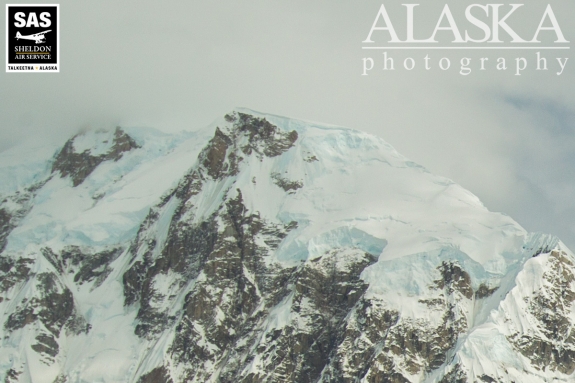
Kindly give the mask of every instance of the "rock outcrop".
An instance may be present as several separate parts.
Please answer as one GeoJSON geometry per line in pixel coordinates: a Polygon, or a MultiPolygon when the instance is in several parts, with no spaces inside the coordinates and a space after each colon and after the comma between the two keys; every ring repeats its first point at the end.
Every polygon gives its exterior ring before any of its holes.
{"type": "Polygon", "coordinates": [[[94,150],[94,148],[80,148],[80,152],[75,144],[82,136],[82,134],[77,135],[66,142],[64,146],[58,154],[52,166],[52,173],[58,172],[63,177],[70,177],[74,186],[80,185],[102,162],[110,160],[117,161],[128,151],[139,148],[135,141],[118,126],[111,137],[105,136],[102,142],[96,143],[100,146],[104,146],[106,150],[94,150]]]}

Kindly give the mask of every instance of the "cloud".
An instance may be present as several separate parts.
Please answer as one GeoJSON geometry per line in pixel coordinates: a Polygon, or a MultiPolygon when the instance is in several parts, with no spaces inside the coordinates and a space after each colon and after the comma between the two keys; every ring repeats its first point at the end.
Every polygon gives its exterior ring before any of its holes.
{"type": "MultiPolygon", "coordinates": [[[[381,71],[381,53],[360,49],[382,2],[287,1],[273,2],[260,0],[207,2],[203,1],[131,2],[110,1],[86,2],[63,0],[61,4],[61,74],[0,74],[0,151],[32,135],[63,141],[82,127],[151,126],[167,131],[202,128],[237,105],[261,111],[357,128],[381,136],[405,155],[440,175],[448,176],[479,196],[490,209],[509,213],[529,230],[557,233],[575,249],[574,221],[571,217],[574,163],[570,150],[573,145],[572,112],[575,105],[574,79],[575,61],[571,51],[545,52],[550,71],[536,71],[535,51],[500,52],[392,51],[396,71],[381,71]],[[368,76],[361,76],[362,57],[373,56],[378,67],[368,76]],[[563,75],[557,76],[554,61],[556,56],[570,57],[563,75]],[[525,57],[528,67],[523,75],[515,77],[514,64],[518,57],[525,57]],[[469,76],[459,75],[461,57],[471,58],[469,76]],[[510,68],[506,71],[495,70],[496,58],[505,57],[510,68]],[[417,67],[410,71],[403,69],[403,59],[413,57],[417,67]],[[451,68],[443,72],[438,65],[441,58],[450,58],[451,68]],[[480,70],[480,58],[489,55],[487,70],[480,70]],[[425,54],[429,54],[431,70],[424,69],[425,54]]],[[[542,4],[527,4],[518,11],[514,28],[527,37],[533,33],[546,6],[542,4]]],[[[434,3],[425,3],[415,15],[419,33],[425,38],[433,30],[442,9],[434,3]]],[[[572,2],[561,0],[552,4],[565,36],[575,36],[575,26],[567,17],[575,12],[572,2]]],[[[405,34],[405,6],[388,3],[398,33],[405,34]]],[[[472,1],[448,1],[461,29],[472,28],[461,19],[466,5],[472,1]]],[[[5,30],[0,27],[0,40],[4,41],[5,30]]]]}

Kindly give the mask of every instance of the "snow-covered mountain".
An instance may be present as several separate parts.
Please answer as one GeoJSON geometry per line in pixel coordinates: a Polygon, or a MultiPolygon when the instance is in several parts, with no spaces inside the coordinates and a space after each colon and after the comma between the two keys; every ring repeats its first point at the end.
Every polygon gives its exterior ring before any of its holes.
{"type": "Polygon", "coordinates": [[[575,382],[575,255],[551,235],[530,234],[505,215],[489,212],[473,194],[401,156],[383,140],[361,132],[237,109],[201,132],[170,135],[148,129],[122,129],[80,133],[58,148],[25,146],[0,153],[0,307],[1,329],[0,370],[5,382],[66,383],[95,382],[173,383],[186,382],[443,382],[575,382]]]}

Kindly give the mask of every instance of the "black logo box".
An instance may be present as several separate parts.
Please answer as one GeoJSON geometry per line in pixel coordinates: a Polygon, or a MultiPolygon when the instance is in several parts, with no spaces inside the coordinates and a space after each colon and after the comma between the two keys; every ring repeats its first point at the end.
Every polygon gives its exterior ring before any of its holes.
{"type": "Polygon", "coordinates": [[[58,35],[59,31],[58,24],[58,9],[57,5],[7,5],[7,65],[30,64],[58,64],[58,35]],[[16,37],[18,33],[23,36],[29,36],[49,30],[51,31],[44,34],[45,42],[38,43],[34,40],[24,39],[16,37]],[[34,25],[34,20],[38,20],[38,25],[34,25]],[[49,19],[49,26],[41,26],[46,24],[49,19]],[[30,13],[35,13],[36,18],[30,13]],[[23,48],[21,47],[30,47],[31,49],[23,48]]]}

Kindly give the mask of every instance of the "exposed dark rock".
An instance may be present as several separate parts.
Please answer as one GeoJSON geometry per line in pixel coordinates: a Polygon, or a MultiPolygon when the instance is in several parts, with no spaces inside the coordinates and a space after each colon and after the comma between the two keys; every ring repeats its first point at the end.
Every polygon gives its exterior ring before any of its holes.
{"type": "Polygon", "coordinates": [[[18,371],[13,368],[12,368],[7,371],[4,383],[16,383],[20,380],[19,379],[18,377],[22,374],[22,371],[18,371]]]}
{"type": "MultiPolygon", "coordinates": [[[[290,310],[298,315],[302,323],[306,324],[302,329],[298,324],[298,319],[285,327],[267,335],[260,345],[258,351],[262,359],[271,362],[266,365],[267,378],[255,376],[247,377],[246,381],[283,381],[316,382],[331,358],[337,358],[337,349],[343,342],[350,341],[345,335],[345,319],[368,287],[359,277],[362,271],[377,260],[372,255],[358,251],[351,253],[334,250],[318,259],[307,263],[293,274],[291,281],[294,287],[290,310]]],[[[386,318],[392,322],[393,318],[386,318]]]]}
{"type": "Polygon", "coordinates": [[[139,301],[140,307],[138,314],[139,323],[136,328],[136,333],[140,336],[150,336],[164,329],[169,323],[170,319],[166,313],[162,313],[155,309],[152,302],[159,301],[165,299],[154,289],[154,279],[161,274],[165,275],[171,272],[181,275],[181,280],[174,282],[182,286],[188,281],[197,277],[205,263],[207,258],[214,248],[217,235],[217,229],[213,218],[195,225],[190,225],[184,222],[179,222],[176,215],[170,227],[165,245],[158,259],[152,260],[150,252],[146,253],[143,261],[136,261],[124,275],[126,305],[139,301]]]}
{"type": "Polygon", "coordinates": [[[428,373],[440,367],[446,360],[447,353],[455,344],[460,333],[464,331],[464,318],[456,318],[455,307],[448,305],[443,317],[443,322],[438,326],[432,326],[424,318],[400,320],[397,325],[391,328],[385,338],[381,343],[382,350],[374,360],[374,363],[366,375],[369,381],[378,381],[379,372],[383,367],[384,375],[391,379],[392,374],[397,380],[400,375],[407,379],[403,374],[402,370],[406,370],[408,374],[428,373]]]}
{"type": "Polygon", "coordinates": [[[538,368],[556,370],[564,374],[569,375],[575,371],[575,334],[574,330],[575,324],[570,320],[575,297],[575,292],[572,287],[575,280],[575,261],[563,251],[551,251],[547,262],[549,269],[543,274],[544,288],[532,296],[526,298],[528,305],[528,312],[537,322],[537,326],[542,335],[517,332],[508,338],[513,345],[538,368]]]}
{"type": "MultiPolygon", "coordinates": [[[[399,322],[399,313],[387,309],[379,302],[362,298],[350,313],[350,317],[342,331],[343,339],[331,359],[330,363],[324,371],[324,382],[337,382],[352,383],[360,380],[365,377],[377,361],[377,351],[382,348],[391,328],[399,322]]],[[[393,366],[389,366],[385,374],[369,373],[369,378],[373,380],[382,379],[398,379],[402,376],[393,372],[393,366]]]]}
{"type": "Polygon", "coordinates": [[[53,383],[67,383],[68,381],[68,377],[65,375],[63,374],[61,374],[57,376],[53,383]]]}
{"type": "Polygon", "coordinates": [[[232,114],[226,114],[224,117],[227,122],[232,123],[236,121],[237,121],[237,117],[235,113],[230,113],[232,114]]]}
{"type": "Polygon", "coordinates": [[[131,305],[139,301],[141,296],[141,292],[145,278],[146,280],[147,268],[143,261],[137,261],[132,264],[132,266],[124,273],[123,277],[124,295],[125,300],[124,304],[127,306],[131,305]]]}
{"type": "Polygon", "coordinates": [[[124,153],[139,147],[134,140],[119,127],[117,127],[114,133],[113,145],[107,153],[96,155],[92,155],[90,149],[85,150],[81,153],[76,152],[74,146],[74,142],[78,135],[67,141],[63,148],[57,155],[52,167],[52,173],[59,172],[62,177],[70,176],[74,187],[79,185],[103,162],[109,160],[117,161],[122,157],[124,153]]]}
{"type": "Polygon", "coordinates": [[[0,253],[3,251],[6,245],[6,239],[12,228],[10,224],[12,216],[4,209],[0,208],[0,253]]]}
{"type": "Polygon", "coordinates": [[[319,159],[314,155],[310,155],[312,156],[309,156],[305,158],[304,157],[304,161],[311,163],[312,162],[319,161],[319,159]]]}
{"type": "MultiPolygon", "coordinates": [[[[194,207],[187,202],[201,191],[207,177],[218,180],[235,175],[243,155],[276,156],[288,150],[298,137],[296,132],[285,133],[264,119],[237,113],[226,117],[228,122],[233,122],[233,128],[229,133],[217,128],[213,138],[199,156],[199,167],[192,169],[174,190],[150,211],[131,247],[132,265],[123,277],[126,305],[139,304],[136,334],[151,339],[164,329],[173,326],[178,334],[170,349],[170,356],[176,365],[186,366],[185,380],[207,380],[212,373],[201,368],[206,363],[221,364],[220,382],[236,380],[254,355],[250,350],[256,347],[266,358],[275,360],[262,372],[267,376],[243,376],[242,382],[293,381],[309,382],[317,380],[337,347],[344,339],[341,333],[347,316],[365,291],[366,285],[358,278],[363,269],[375,261],[374,256],[355,250],[353,261],[348,261],[345,268],[341,268],[339,257],[346,258],[337,250],[299,268],[286,268],[263,261],[298,224],[277,225],[262,220],[257,213],[250,212],[243,203],[241,191],[228,191],[228,195],[212,216],[198,223],[189,224],[194,207]],[[266,335],[260,340],[261,325],[272,308],[288,299],[291,294],[290,310],[303,316],[310,326],[305,330],[291,324],[266,335]],[[181,317],[170,314],[169,308],[174,298],[156,285],[156,281],[163,280],[169,273],[172,285],[167,290],[179,291],[195,279],[194,288],[185,296],[181,317]],[[167,236],[160,249],[154,235],[155,224],[165,212],[170,201],[178,205],[173,211],[167,236]],[[237,151],[238,142],[242,142],[241,152],[237,151]]],[[[277,177],[288,190],[296,190],[302,184],[277,177]]],[[[387,313],[382,320],[397,321],[391,313],[387,313]]]]}
{"type": "Polygon", "coordinates": [[[479,379],[483,382],[490,383],[497,383],[497,380],[489,376],[489,375],[484,374],[480,376],[479,375],[479,379]]]}
{"type": "Polygon", "coordinates": [[[246,154],[250,155],[254,151],[260,155],[264,155],[268,157],[274,157],[281,154],[293,146],[298,137],[297,131],[284,132],[274,125],[269,122],[264,118],[260,118],[247,114],[241,113],[237,113],[236,121],[233,125],[238,131],[248,135],[249,143],[242,147],[242,151],[246,154]]]}
{"type": "MultiPolygon", "coordinates": [[[[456,264],[444,263],[438,269],[441,276],[429,289],[437,297],[418,300],[432,310],[443,313],[441,322],[435,324],[426,318],[399,317],[399,313],[387,308],[385,303],[372,298],[368,300],[361,299],[348,317],[343,339],[329,365],[323,371],[323,382],[354,383],[359,381],[374,382],[411,382],[413,375],[427,374],[441,367],[447,360],[448,354],[456,344],[459,336],[467,330],[467,320],[465,314],[458,305],[459,300],[466,300],[473,296],[469,276],[456,264]]],[[[446,382],[458,382],[462,375],[458,373],[452,373],[446,382]]]]}
{"type": "Polygon", "coordinates": [[[441,273],[442,279],[436,281],[437,287],[442,288],[447,288],[449,294],[451,294],[456,290],[468,299],[472,298],[474,293],[471,284],[471,280],[469,274],[463,270],[459,264],[452,262],[443,262],[439,269],[441,273]]]}
{"type": "Polygon", "coordinates": [[[155,260],[150,259],[150,254],[142,261],[136,261],[123,277],[125,289],[125,304],[131,304],[139,300],[140,306],[138,314],[139,323],[136,328],[136,333],[140,336],[150,336],[163,330],[169,323],[169,318],[167,314],[159,312],[154,308],[152,302],[165,299],[154,290],[154,279],[160,274],[166,274],[171,271],[183,275],[182,286],[186,281],[197,277],[208,256],[212,252],[217,234],[214,220],[209,220],[196,225],[190,225],[175,221],[170,229],[165,246],[160,256],[155,260]]]}
{"type": "MultiPolygon", "coordinates": [[[[226,171],[225,175],[228,175],[227,170],[229,170],[230,164],[225,164],[226,156],[229,147],[233,144],[231,139],[218,128],[217,127],[214,136],[200,155],[202,159],[202,165],[207,169],[207,173],[213,178],[216,179],[223,175],[222,173],[226,171]]],[[[233,169],[230,174],[234,175],[237,171],[237,163],[232,163],[233,169]]]]}
{"type": "Polygon", "coordinates": [[[123,248],[114,248],[98,252],[94,252],[88,251],[77,246],[68,246],[62,250],[61,254],[56,254],[49,248],[43,248],[41,251],[43,255],[54,267],[60,274],[69,273],[74,274],[73,281],[80,285],[84,283],[94,281],[94,287],[99,286],[106,278],[112,270],[109,265],[123,252],[123,248]]]}
{"type": "Polygon", "coordinates": [[[429,308],[434,308],[440,306],[442,306],[445,302],[445,300],[441,298],[434,298],[432,299],[421,299],[417,301],[420,303],[426,304],[429,308]]]}
{"type": "MultiPolygon", "coordinates": [[[[262,233],[264,227],[271,231],[281,231],[277,227],[273,229],[256,215],[250,214],[243,204],[240,192],[237,197],[230,199],[221,209],[218,215],[226,227],[220,228],[214,247],[207,255],[202,271],[204,278],[196,283],[194,291],[186,296],[183,315],[176,329],[181,336],[174,340],[171,350],[171,354],[175,361],[189,366],[191,372],[206,360],[216,361],[221,357],[221,353],[214,353],[214,348],[223,352],[228,348],[232,353],[244,351],[234,349],[235,342],[244,335],[254,335],[252,331],[262,314],[257,309],[269,308],[281,300],[286,293],[285,284],[289,277],[289,272],[266,267],[261,259],[270,249],[263,249],[256,245],[256,236],[268,237],[262,233]],[[201,327],[203,335],[196,331],[201,327]]],[[[205,379],[204,375],[192,375],[199,379],[205,379]]]]}
{"type": "Polygon", "coordinates": [[[53,358],[58,354],[59,350],[59,346],[58,344],[52,335],[44,334],[39,334],[36,338],[37,343],[31,346],[33,350],[41,354],[45,354],[53,358]]]}
{"type": "Polygon", "coordinates": [[[175,191],[174,195],[181,201],[187,201],[192,197],[200,192],[204,182],[206,178],[197,170],[195,169],[183,177],[182,181],[181,181],[175,191]]]}
{"type": "Polygon", "coordinates": [[[65,325],[66,333],[69,334],[79,335],[83,333],[87,334],[93,326],[86,321],[86,320],[82,315],[78,314],[77,310],[74,308],[72,315],[68,319],[65,325]]]}
{"type": "Polygon", "coordinates": [[[476,299],[480,299],[488,297],[492,295],[493,293],[499,289],[499,286],[491,287],[485,284],[481,284],[475,293],[475,297],[476,299]]]}
{"type": "Polygon", "coordinates": [[[34,313],[34,309],[29,306],[25,306],[21,307],[17,307],[15,312],[11,313],[6,321],[4,326],[7,330],[11,331],[19,329],[24,327],[29,324],[35,322],[38,316],[34,313]]]}
{"type": "Polygon", "coordinates": [[[74,318],[74,306],[73,297],[71,291],[60,283],[53,273],[42,273],[37,275],[37,285],[36,287],[40,294],[27,301],[23,301],[21,305],[9,316],[5,324],[5,328],[10,331],[17,330],[39,319],[44,325],[53,335],[57,337],[62,329],[70,320],[74,318]]]}
{"type": "Polygon", "coordinates": [[[2,253],[6,246],[8,237],[11,232],[28,213],[31,210],[35,189],[38,185],[42,185],[44,183],[39,183],[29,187],[28,189],[22,191],[18,191],[4,198],[4,199],[0,204],[0,253],[2,253]]]}
{"type": "Polygon", "coordinates": [[[124,153],[134,149],[140,148],[140,146],[126,133],[119,127],[116,127],[114,134],[114,144],[111,151],[107,155],[109,159],[113,159],[115,161],[119,160],[123,155],[124,153]]]}
{"type": "Polygon", "coordinates": [[[533,253],[532,257],[536,257],[542,254],[546,254],[554,250],[546,246],[544,247],[539,248],[533,253]]]}
{"type": "Polygon", "coordinates": [[[16,259],[0,256],[0,293],[4,293],[6,292],[18,283],[25,281],[30,276],[30,265],[34,262],[32,259],[24,258],[20,258],[16,259]]]}
{"type": "MultiPolygon", "coordinates": [[[[136,335],[151,340],[170,327],[176,334],[166,356],[182,373],[182,381],[297,382],[333,382],[354,383],[363,379],[368,382],[409,382],[412,375],[426,375],[444,365],[459,336],[467,330],[467,317],[458,302],[484,297],[493,292],[486,284],[474,292],[469,274],[456,262],[444,262],[438,269],[440,276],[432,288],[431,297],[419,301],[440,314],[437,320],[402,317],[384,303],[364,296],[367,286],[360,278],[361,271],[376,261],[374,257],[357,249],[336,249],[297,267],[286,267],[269,257],[289,232],[298,226],[296,222],[283,225],[266,221],[245,206],[242,195],[227,178],[236,175],[245,156],[277,156],[289,149],[297,139],[297,132],[284,132],[266,120],[239,113],[226,115],[226,121],[234,125],[232,129],[216,129],[214,136],[198,157],[198,164],[188,172],[175,189],[150,211],[130,248],[131,266],[123,276],[125,303],[138,308],[136,335]],[[207,182],[230,182],[222,201],[208,217],[197,218],[194,197],[200,193],[207,182]],[[270,317],[280,307],[295,318],[280,326],[268,328],[270,317]],[[167,233],[159,235],[158,222],[169,219],[167,233]],[[259,363],[257,369],[246,369],[251,363],[259,363]]],[[[141,381],[163,381],[171,378],[168,368],[158,367],[142,377],[141,381]]],[[[276,174],[271,176],[283,190],[292,191],[302,187],[300,181],[291,181],[276,174]]],[[[445,383],[461,382],[463,372],[453,370],[443,378],[445,383]]]]}
{"type": "MultiPolygon", "coordinates": [[[[469,380],[466,375],[461,368],[461,364],[457,364],[449,371],[448,371],[438,383],[469,383],[469,380]]],[[[486,374],[482,376],[489,378],[486,374]]],[[[481,377],[479,378],[483,381],[481,377]]]]}
{"type": "Polygon", "coordinates": [[[296,190],[302,187],[303,183],[300,181],[290,181],[289,179],[281,177],[282,176],[278,173],[273,173],[271,176],[277,186],[281,187],[284,191],[288,192],[292,190],[296,190]]]}
{"type": "MultiPolygon", "coordinates": [[[[109,250],[87,256],[81,253],[77,253],[76,255],[80,255],[83,259],[73,259],[72,264],[77,265],[81,265],[78,272],[74,275],[74,282],[81,284],[85,282],[89,282],[95,280],[95,286],[99,286],[106,278],[112,270],[109,265],[122,253],[123,249],[119,248],[109,250]]],[[[63,260],[67,260],[64,253],[63,256],[63,260]]]]}
{"type": "MultiPolygon", "coordinates": [[[[152,230],[150,229],[153,224],[158,221],[159,215],[158,210],[165,206],[171,199],[174,195],[175,191],[174,191],[163,198],[159,205],[151,208],[143,222],[141,224],[135,239],[131,244],[127,252],[132,255],[131,256],[130,262],[134,262],[137,256],[138,250],[146,241],[145,237],[147,232],[152,230]]],[[[156,247],[156,243],[155,238],[150,238],[145,245],[149,252],[156,247]]]]}
{"type": "MultiPolygon", "coordinates": [[[[171,194],[167,195],[159,205],[152,209],[140,229],[136,241],[131,245],[132,265],[123,277],[126,306],[139,302],[137,335],[149,337],[159,332],[175,320],[174,316],[157,307],[158,302],[172,298],[163,296],[154,285],[158,276],[173,273],[179,276],[170,288],[179,289],[198,276],[203,269],[209,275],[210,270],[219,270],[222,263],[232,265],[228,260],[220,261],[227,251],[237,252],[240,262],[227,271],[229,275],[241,274],[241,268],[247,266],[249,270],[255,270],[262,267],[255,257],[269,255],[269,249],[277,246],[288,231],[298,224],[292,223],[284,227],[277,227],[261,221],[257,215],[245,215],[240,192],[236,199],[228,199],[213,216],[199,223],[190,224],[186,218],[195,207],[187,202],[201,191],[207,178],[217,180],[236,175],[244,155],[254,153],[259,156],[277,156],[292,147],[297,137],[297,132],[284,133],[266,120],[243,114],[226,115],[226,120],[233,123],[233,128],[225,132],[217,127],[213,137],[198,157],[199,166],[191,169],[171,194]],[[156,249],[157,242],[147,234],[168,202],[175,198],[177,205],[172,217],[167,237],[162,249],[156,249]],[[215,218],[224,215],[228,226],[220,232],[215,218]],[[261,249],[253,243],[256,235],[260,235],[267,248],[261,249]],[[225,238],[235,238],[235,248],[225,238]],[[240,142],[244,145],[240,150],[238,146],[240,142]]],[[[238,290],[249,289],[251,282],[241,278],[235,282],[238,290]]],[[[275,287],[276,281],[255,276],[270,285],[275,287]]],[[[237,298],[248,306],[248,301],[237,298]]],[[[248,291],[241,296],[250,296],[248,291]]],[[[191,299],[201,299],[201,295],[191,299]]],[[[262,284],[261,289],[267,288],[262,284]]]]}
{"type": "Polygon", "coordinates": [[[52,168],[52,173],[59,171],[61,176],[64,177],[70,176],[74,186],[80,185],[105,158],[102,156],[91,156],[88,151],[81,153],[76,153],[74,150],[74,137],[73,139],[68,140],[56,158],[52,168]]]}
{"type": "Polygon", "coordinates": [[[138,383],[172,383],[173,381],[170,376],[166,368],[163,365],[162,367],[158,367],[143,375],[138,381],[138,383]]]}
{"type": "MultiPolygon", "coordinates": [[[[418,300],[434,311],[444,312],[442,322],[434,325],[426,318],[400,318],[398,314],[385,308],[385,302],[367,301],[356,307],[346,330],[347,339],[338,350],[336,363],[329,366],[329,376],[324,370],[324,381],[352,383],[364,379],[368,382],[411,382],[410,376],[433,371],[442,366],[446,361],[448,353],[455,345],[459,336],[467,330],[467,321],[465,313],[461,311],[457,302],[462,299],[467,300],[473,297],[470,277],[457,263],[444,263],[438,268],[441,278],[430,287],[431,291],[444,290],[435,298],[418,300]],[[378,330],[370,330],[371,326],[378,330]],[[354,338],[362,338],[361,342],[354,338]]],[[[461,372],[453,372],[441,382],[453,382],[466,381],[461,372]]]]}
{"type": "MultiPolygon", "coordinates": [[[[201,381],[253,383],[297,382],[332,383],[437,381],[441,383],[504,382],[499,374],[477,376],[465,366],[454,364],[468,328],[468,320],[484,302],[473,301],[491,297],[498,287],[485,283],[473,290],[469,273],[456,261],[445,261],[435,270],[428,270],[435,280],[426,288],[418,280],[405,296],[389,298],[388,285],[375,283],[370,290],[361,275],[377,258],[349,243],[347,247],[330,249],[310,261],[295,240],[302,262],[274,253],[298,223],[260,214],[236,186],[234,178],[247,163],[281,155],[290,149],[298,139],[296,131],[285,132],[265,119],[232,112],[199,155],[194,167],[151,209],[119,265],[127,271],[122,274],[126,313],[136,313],[134,333],[156,351],[163,349],[163,365],[132,378],[140,383],[201,381]],[[410,304],[398,302],[405,298],[410,304]]],[[[12,331],[29,326],[32,355],[43,363],[63,362],[63,369],[54,383],[70,381],[60,338],[89,332],[90,326],[74,304],[73,291],[80,286],[95,288],[109,277],[112,263],[122,255],[124,247],[91,249],[69,246],[62,250],[41,249],[50,271],[34,274],[33,260],[5,253],[0,256],[0,293],[9,292],[14,304],[1,295],[2,308],[16,306],[4,319],[7,339],[12,331]],[[31,285],[20,296],[9,291],[28,281],[31,285]]],[[[544,375],[555,372],[569,376],[575,368],[575,335],[572,311],[575,300],[575,261],[568,254],[538,245],[533,248],[536,264],[545,268],[541,290],[522,298],[535,331],[523,331],[513,328],[513,317],[503,324],[511,329],[508,341],[544,375]]],[[[70,177],[76,187],[103,161],[117,160],[138,145],[118,128],[111,149],[106,154],[94,156],[90,150],[74,153],[74,138],[66,144],[54,162],[53,172],[70,177]]],[[[36,186],[10,196],[0,206],[0,252],[4,247],[10,231],[29,210],[36,186]]],[[[303,182],[282,177],[282,173],[271,173],[271,181],[290,194],[303,187],[303,182]]],[[[5,382],[16,382],[23,365],[18,360],[6,375],[5,382]]],[[[318,161],[317,156],[304,152],[303,161],[318,161]]],[[[258,186],[270,180],[258,172],[258,186]]]]}
{"type": "MultiPolygon", "coordinates": [[[[242,154],[272,157],[278,156],[293,146],[297,138],[297,131],[284,132],[264,118],[259,118],[241,113],[235,113],[231,115],[227,115],[226,120],[233,123],[233,129],[225,134],[220,128],[216,128],[214,136],[199,155],[199,162],[211,178],[216,179],[236,175],[239,170],[239,165],[243,159],[242,154]],[[242,145],[240,151],[237,145],[242,145]],[[247,138],[247,142],[241,138],[247,138]]],[[[192,178],[186,183],[191,184],[202,177],[193,171],[188,176],[192,178]]],[[[177,195],[183,199],[188,199],[192,195],[188,193],[184,197],[180,191],[177,195]]],[[[189,186],[183,188],[189,189],[189,186]]]]}
{"type": "Polygon", "coordinates": [[[74,310],[74,306],[72,294],[70,290],[58,282],[55,275],[51,273],[43,273],[38,275],[38,279],[40,283],[41,298],[38,303],[41,308],[38,315],[40,319],[44,324],[53,334],[58,335],[61,329],[72,315],[74,310]]]}

